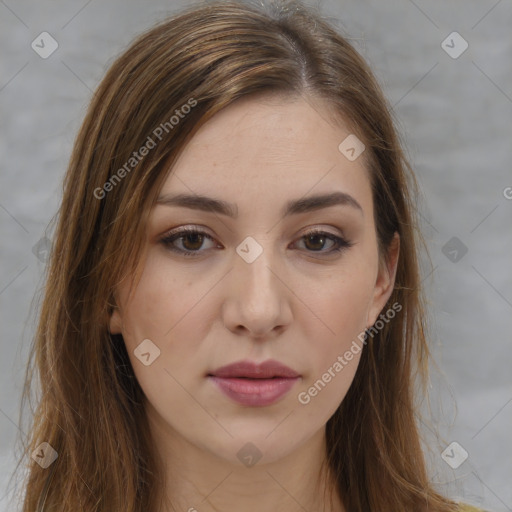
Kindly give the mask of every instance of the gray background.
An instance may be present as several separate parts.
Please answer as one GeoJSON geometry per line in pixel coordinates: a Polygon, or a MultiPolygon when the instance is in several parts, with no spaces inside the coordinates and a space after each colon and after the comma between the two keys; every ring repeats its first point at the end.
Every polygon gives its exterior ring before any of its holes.
{"type": "MultiPolygon", "coordinates": [[[[512,415],[511,342],[512,322],[512,199],[512,153],[512,2],[508,0],[410,1],[323,1],[318,5],[369,61],[394,109],[398,126],[424,194],[419,206],[432,261],[423,260],[423,273],[430,306],[432,348],[438,368],[432,375],[432,420],[424,428],[431,451],[432,477],[444,493],[498,512],[512,511],[512,415]],[[454,440],[470,454],[457,469],[450,468],[439,454],[454,440]],[[440,45],[455,30],[470,44],[467,50],[455,60],[440,45]],[[432,425],[438,429],[443,437],[433,438],[432,425]]],[[[57,208],[61,184],[76,132],[92,93],[115,56],[140,32],[186,3],[174,1],[79,1],[45,0],[40,2],[0,0],[0,97],[1,119],[0,160],[1,170],[0,207],[2,270],[0,277],[0,309],[2,330],[0,372],[0,510],[15,510],[8,502],[14,482],[6,488],[14,465],[20,395],[28,346],[34,329],[34,314],[30,315],[33,297],[41,285],[45,263],[32,252],[57,208]],[[44,60],[31,48],[31,42],[45,30],[59,42],[57,51],[44,60]]],[[[448,453],[457,457],[460,448],[448,453]]],[[[458,41],[447,43],[460,49],[458,41]]]]}

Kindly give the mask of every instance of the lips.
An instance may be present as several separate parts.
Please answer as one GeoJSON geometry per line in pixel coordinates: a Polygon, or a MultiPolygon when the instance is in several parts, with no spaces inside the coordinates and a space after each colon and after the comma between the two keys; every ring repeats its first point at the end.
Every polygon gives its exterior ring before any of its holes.
{"type": "Polygon", "coordinates": [[[254,407],[271,405],[288,393],[301,376],[290,368],[274,360],[268,360],[261,364],[257,364],[250,361],[240,361],[220,368],[209,374],[208,378],[230,399],[242,405],[254,407]]]}
{"type": "Polygon", "coordinates": [[[223,378],[239,378],[260,379],[283,378],[293,378],[300,377],[300,374],[288,367],[274,360],[268,360],[260,364],[249,361],[239,361],[222,367],[209,374],[210,375],[223,378]]]}

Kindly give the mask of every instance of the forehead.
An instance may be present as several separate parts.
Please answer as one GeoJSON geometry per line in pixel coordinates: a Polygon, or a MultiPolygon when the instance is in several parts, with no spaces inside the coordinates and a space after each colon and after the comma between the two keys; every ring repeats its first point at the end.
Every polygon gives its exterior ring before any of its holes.
{"type": "Polygon", "coordinates": [[[363,155],[351,162],[340,150],[340,144],[351,135],[350,129],[341,122],[334,124],[330,117],[329,106],[317,100],[307,100],[303,98],[286,99],[275,97],[243,98],[213,116],[195,135],[179,157],[163,186],[160,195],[172,193],[185,193],[221,197],[242,205],[248,203],[265,205],[275,201],[280,205],[288,199],[312,194],[341,191],[357,197],[359,203],[371,203],[371,189],[363,155]]]}

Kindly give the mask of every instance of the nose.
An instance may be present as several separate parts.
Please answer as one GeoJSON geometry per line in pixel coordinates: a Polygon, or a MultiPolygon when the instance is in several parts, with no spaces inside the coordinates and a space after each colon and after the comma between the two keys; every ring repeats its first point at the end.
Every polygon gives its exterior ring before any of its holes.
{"type": "Polygon", "coordinates": [[[286,284],[286,277],[278,270],[279,266],[270,248],[265,246],[260,242],[264,250],[251,264],[235,253],[233,268],[229,275],[230,280],[227,294],[223,307],[223,315],[224,325],[233,332],[237,334],[244,334],[253,338],[270,338],[274,337],[284,330],[292,321],[292,313],[290,300],[293,295],[290,290],[291,286],[286,284]]]}

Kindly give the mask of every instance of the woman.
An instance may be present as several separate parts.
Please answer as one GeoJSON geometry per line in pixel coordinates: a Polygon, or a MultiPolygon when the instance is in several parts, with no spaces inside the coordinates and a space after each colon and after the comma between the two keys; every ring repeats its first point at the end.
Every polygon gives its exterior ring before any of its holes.
{"type": "Polygon", "coordinates": [[[420,445],[412,394],[415,376],[425,377],[428,353],[417,257],[418,237],[414,209],[415,180],[400,146],[386,102],[368,67],[351,45],[313,11],[294,1],[260,7],[235,2],[216,2],[192,7],[140,36],[114,63],[97,90],[77,138],[69,166],[33,355],[42,390],[26,452],[32,457],[23,511],[221,511],[438,512],[468,510],[439,495],[429,482],[420,445]]]}

